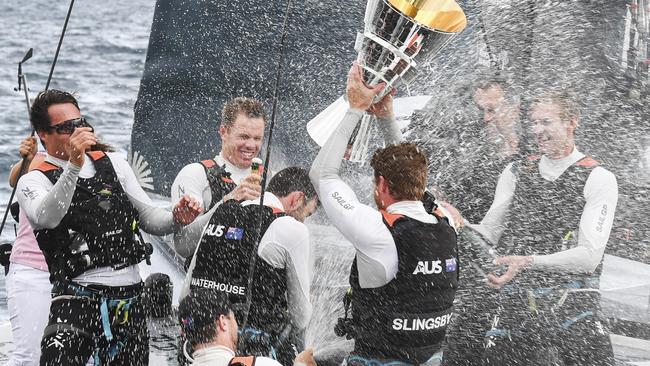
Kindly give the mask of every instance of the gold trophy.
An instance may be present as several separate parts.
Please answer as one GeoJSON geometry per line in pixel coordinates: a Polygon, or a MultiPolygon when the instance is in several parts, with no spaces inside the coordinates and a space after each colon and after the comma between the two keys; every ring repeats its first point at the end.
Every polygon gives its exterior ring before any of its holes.
{"type": "MultiPolygon", "coordinates": [[[[466,27],[467,22],[464,12],[454,0],[369,0],[366,8],[363,33],[358,33],[355,48],[358,53],[357,59],[363,70],[363,78],[367,85],[372,86],[382,82],[386,84],[386,88],[377,96],[376,102],[395,88],[408,89],[408,85],[417,77],[419,70],[457,34],[466,27]]],[[[336,128],[348,107],[345,98],[341,97],[308,123],[307,128],[312,139],[322,146],[336,128]]],[[[349,160],[359,162],[365,161],[370,134],[372,116],[366,114],[356,129],[350,142],[349,160]]],[[[419,106],[402,106],[401,111],[411,111],[419,106]]]]}

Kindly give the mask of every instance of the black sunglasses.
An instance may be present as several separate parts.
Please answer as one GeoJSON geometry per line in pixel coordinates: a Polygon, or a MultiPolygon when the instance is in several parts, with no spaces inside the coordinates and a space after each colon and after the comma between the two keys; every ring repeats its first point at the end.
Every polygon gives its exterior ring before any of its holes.
{"type": "Polygon", "coordinates": [[[81,127],[92,127],[87,121],[85,117],[81,117],[75,119],[67,120],[57,125],[49,126],[48,130],[55,130],[59,134],[72,134],[76,128],[81,127]]]}

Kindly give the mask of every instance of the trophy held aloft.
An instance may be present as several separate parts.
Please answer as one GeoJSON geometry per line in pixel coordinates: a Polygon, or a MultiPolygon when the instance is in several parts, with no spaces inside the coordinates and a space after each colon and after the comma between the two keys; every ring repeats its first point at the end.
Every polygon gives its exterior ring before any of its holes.
{"type": "MultiPolygon", "coordinates": [[[[386,88],[377,96],[376,102],[395,88],[408,89],[408,85],[417,77],[419,70],[457,34],[466,27],[467,22],[464,12],[454,0],[369,0],[366,8],[363,33],[358,33],[355,48],[358,53],[357,59],[363,70],[363,78],[367,85],[372,86],[382,82],[386,84],[386,88]]],[[[341,97],[308,123],[307,128],[312,139],[322,146],[339,124],[347,109],[347,101],[341,97]]],[[[366,114],[358,125],[350,141],[349,161],[365,162],[370,138],[370,128],[373,116],[366,114]]],[[[399,98],[395,100],[396,118],[408,116],[426,102],[429,98],[399,98]]]]}

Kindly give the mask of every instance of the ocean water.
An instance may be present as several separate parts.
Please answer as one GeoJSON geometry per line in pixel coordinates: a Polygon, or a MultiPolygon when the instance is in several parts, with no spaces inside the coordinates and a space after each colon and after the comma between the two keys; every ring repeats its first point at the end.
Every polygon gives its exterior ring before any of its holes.
{"type": "MultiPolygon", "coordinates": [[[[107,0],[102,2],[86,1],[77,1],[74,6],[51,83],[50,88],[77,92],[82,112],[96,129],[100,137],[120,151],[126,152],[130,141],[130,132],[133,121],[133,106],[135,102],[144,65],[155,1],[149,0],[107,0]]],[[[11,192],[7,179],[10,167],[20,159],[16,146],[31,132],[23,94],[14,90],[17,86],[17,64],[30,47],[34,49],[34,56],[23,65],[23,72],[26,76],[31,98],[44,88],[69,5],[69,1],[57,1],[33,0],[22,2],[0,0],[0,111],[0,210],[4,215],[5,206],[11,192]]],[[[0,322],[8,320],[4,276],[0,276],[0,322]]],[[[15,239],[13,221],[10,216],[1,235],[2,241],[15,239]]]]}

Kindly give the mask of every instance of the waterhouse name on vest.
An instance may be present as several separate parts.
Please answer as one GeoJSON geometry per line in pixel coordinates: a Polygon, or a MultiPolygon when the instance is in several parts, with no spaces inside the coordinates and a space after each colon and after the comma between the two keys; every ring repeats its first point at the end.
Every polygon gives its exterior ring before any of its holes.
{"type": "Polygon", "coordinates": [[[221,283],[210,280],[199,278],[192,278],[191,283],[192,285],[210,289],[215,289],[219,291],[226,292],[239,295],[246,295],[246,286],[234,286],[230,284],[221,283]]]}

